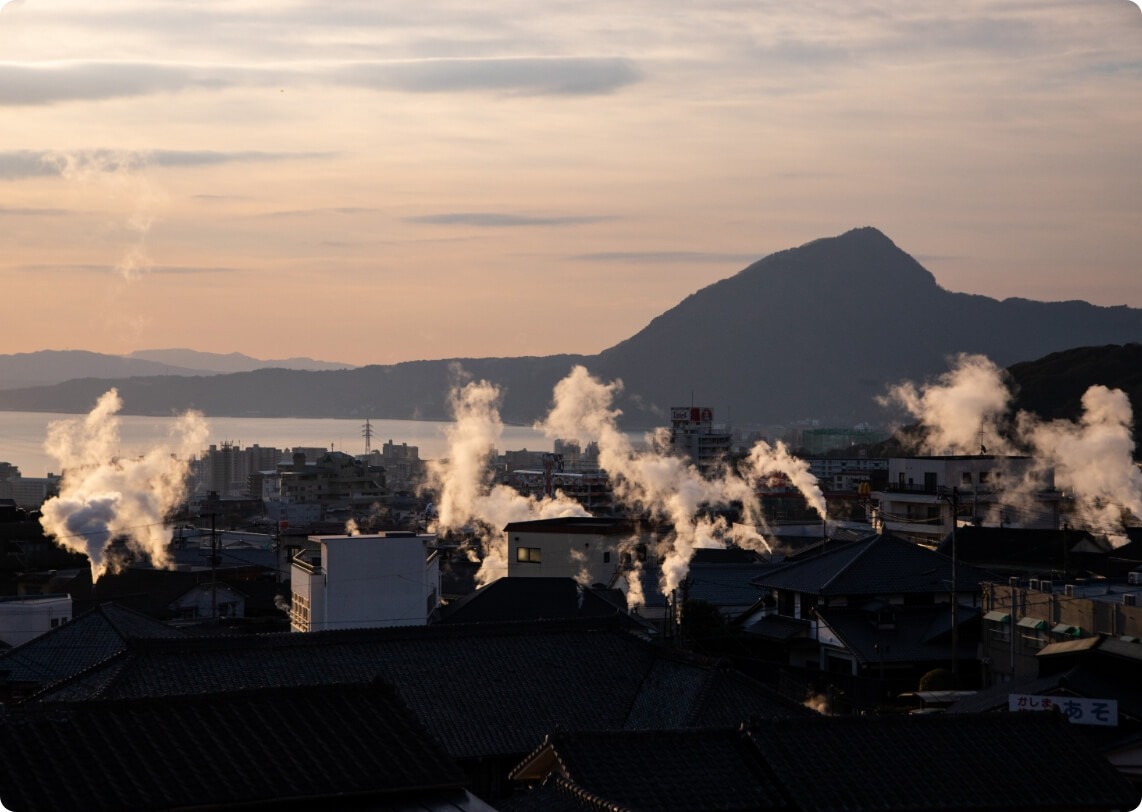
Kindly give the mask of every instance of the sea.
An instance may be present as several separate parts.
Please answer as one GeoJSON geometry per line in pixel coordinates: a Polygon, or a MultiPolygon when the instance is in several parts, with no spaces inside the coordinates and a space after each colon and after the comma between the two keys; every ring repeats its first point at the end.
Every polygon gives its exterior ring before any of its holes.
{"type": "MultiPolygon", "coordinates": [[[[240,448],[256,445],[284,450],[296,447],[321,447],[354,455],[365,453],[365,421],[360,419],[207,417],[209,432],[206,446],[228,442],[240,448]]],[[[82,420],[86,415],[34,412],[0,412],[0,461],[17,466],[24,477],[41,477],[60,472],[60,462],[43,449],[50,423],[61,420],[82,420]]],[[[446,455],[448,428],[455,424],[445,421],[426,421],[370,419],[371,448],[377,450],[388,441],[417,447],[420,459],[433,459],[446,455]]],[[[119,415],[119,458],[139,457],[157,444],[165,443],[177,418],[119,415]]],[[[552,451],[553,441],[535,428],[505,425],[497,451],[515,450],[552,451]]]]}

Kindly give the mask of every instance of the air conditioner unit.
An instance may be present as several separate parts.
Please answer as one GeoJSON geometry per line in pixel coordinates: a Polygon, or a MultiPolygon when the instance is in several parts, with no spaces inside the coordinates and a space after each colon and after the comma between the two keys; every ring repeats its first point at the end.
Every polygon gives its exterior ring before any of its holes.
{"type": "Polygon", "coordinates": [[[1074,597],[1074,584],[1065,584],[1065,597],[1074,597]]]}
{"type": "Polygon", "coordinates": [[[1132,585],[1142,585],[1142,571],[1135,570],[1128,573],[1128,583],[1132,585]]]}
{"type": "Polygon", "coordinates": [[[1019,578],[1016,576],[1010,576],[1008,580],[1008,585],[1011,587],[1019,587],[1019,578]]]}
{"type": "Polygon", "coordinates": [[[1124,593],[1123,596],[1123,605],[1126,606],[1132,606],[1132,607],[1137,605],[1136,601],[1137,595],[1134,593],[1124,593]]]}
{"type": "Polygon", "coordinates": [[[1048,593],[1053,593],[1053,581],[1049,580],[1042,580],[1040,583],[1040,587],[1041,591],[1048,593]]]}
{"type": "Polygon", "coordinates": [[[1040,579],[1029,579],[1029,589],[1037,591],[1041,588],[1041,583],[1040,579]]]}

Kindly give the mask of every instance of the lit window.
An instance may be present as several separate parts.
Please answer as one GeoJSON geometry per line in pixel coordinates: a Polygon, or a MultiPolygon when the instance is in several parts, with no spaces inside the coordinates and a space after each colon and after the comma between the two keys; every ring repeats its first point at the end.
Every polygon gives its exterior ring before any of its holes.
{"type": "Polygon", "coordinates": [[[519,547],[517,550],[517,562],[524,563],[541,563],[541,548],[519,547]]]}

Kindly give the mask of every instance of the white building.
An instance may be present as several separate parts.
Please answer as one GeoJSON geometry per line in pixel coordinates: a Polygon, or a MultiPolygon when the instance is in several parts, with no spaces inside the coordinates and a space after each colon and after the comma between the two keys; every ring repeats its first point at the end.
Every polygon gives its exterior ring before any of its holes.
{"type": "Polygon", "coordinates": [[[953,524],[953,502],[957,509],[956,518],[961,522],[977,522],[984,525],[1001,525],[1043,529],[1059,529],[1062,493],[1054,488],[1053,473],[1036,471],[1030,457],[983,455],[897,458],[889,459],[888,487],[871,495],[877,504],[874,514],[874,526],[881,530],[919,541],[940,541],[951,531],[953,524]]]}
{"type": "Polygon", "coordinates": [[[511,523],[504,528],[508,539],[508,577],[570,577],[582,583],[610,585],[617,574],[636,560],[645,568],[657,566],[657,546],[652,533],[618,519],[586,517],[569,517],[511,523]]]}
{"type": "Polygon", "coordinates": [[[300,553],[293,559],[291,571],[292,597],[290,613],[292,630],[305,632],[333,629],[417,625],[426,625],[429,615],[439,605],[440,583],[439,561],[436,552],[427,546],[434,536],[422,536],[407,532],[390,532],[374,535],[336,536],[309,536],[309,542],[317,547],[300,553]]]}
{"type": "Polygon", "coordinates": [[[0,597],[0,641],[14,647],[33,639],[68,621],[72,616],[72,600],[69,594],[52,594],[32,597],[0,597]]]}

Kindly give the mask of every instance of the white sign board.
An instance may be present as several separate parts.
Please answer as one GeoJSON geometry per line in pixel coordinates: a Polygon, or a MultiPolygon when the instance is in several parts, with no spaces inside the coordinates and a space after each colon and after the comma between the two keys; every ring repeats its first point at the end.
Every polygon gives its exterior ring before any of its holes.
{"type": "Polygon", "coordinates": [[[1117,700],[1109,699],[1100,699],[1009,694],[1009,711],[1033,711],[1057,709],[1073,723],[1089,725],[1118,726],[1118,707],[1117,700]]]}

